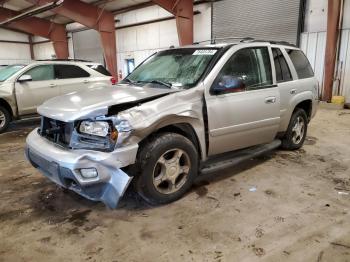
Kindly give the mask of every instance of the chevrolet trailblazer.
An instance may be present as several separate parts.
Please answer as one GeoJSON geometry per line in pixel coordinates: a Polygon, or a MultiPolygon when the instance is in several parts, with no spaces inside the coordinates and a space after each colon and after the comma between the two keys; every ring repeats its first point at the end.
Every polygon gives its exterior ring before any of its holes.
{"type": "Polygon", "coordinates": [[[27,139],[26,155],[33,166],[37,168],[47,177],[62,187],[70,189],[89,199],[103,202],[108,206],[114,208],[132,180],[137,191],[147,202],[154,204],[162,204],[177,200],[188,190],[199,173],[218,170],[263,152],[279,147],[294,150],[302,146],[306,136],[308,123],[316,113],[318,98],[318,83],[307,59],[301,50],[287,43],[246,40],[232,44],[195,45],[161,51],[148,58],[116,86],[65,95],[48,100],[37,109],[41,117],[41,126],[30,133],[27,139]]]}

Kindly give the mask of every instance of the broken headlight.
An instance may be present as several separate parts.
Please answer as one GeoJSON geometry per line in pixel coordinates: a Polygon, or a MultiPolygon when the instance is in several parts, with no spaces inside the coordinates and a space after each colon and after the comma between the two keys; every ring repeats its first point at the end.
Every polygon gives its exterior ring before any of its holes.
{"type": "Polygon", "coordinates": [[[105,137],[109,134],[110,126],[108,122],[102,121],[82,121],[79,127],[79,132],[85,134],[97,136],[101,137],[105,137]]]}
{"type": "Polygon", "coordinates": [[[117,124],[115,126],[119,133],[120,132],[128,132],[132,131],[132,128],[128,121],[123,119],[118,119],[117,124]]]}

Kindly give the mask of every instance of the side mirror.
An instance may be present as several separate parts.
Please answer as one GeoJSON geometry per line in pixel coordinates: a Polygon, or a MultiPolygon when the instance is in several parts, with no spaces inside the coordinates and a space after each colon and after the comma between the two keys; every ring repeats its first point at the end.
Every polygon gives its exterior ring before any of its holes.
{"type": "Polygon", "coordinates": [[[246,87],[244,81],[240,78],[239,77],[223,75],[218,78],[215,82],[212,90],[215,95],[237,92],[241,92],[246,90],[246,87]]]}
{"type": "Polygon", "coordinates": [[[23,82],[32,81],[32,77],[29,75],[22,75],[18,80],[18,82],[23,82]]]}

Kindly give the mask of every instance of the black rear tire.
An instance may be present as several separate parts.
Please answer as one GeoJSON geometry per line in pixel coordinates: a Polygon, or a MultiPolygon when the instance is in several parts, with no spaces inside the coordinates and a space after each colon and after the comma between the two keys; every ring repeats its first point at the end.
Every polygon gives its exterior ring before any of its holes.
{"type": "Polygon", "coordinates": [[[198,153],[192,142],[187,138],[175,133],[164,133],[159,134],[150,141],[143,145],[138,155],[138,174],[134,179],[134,186],[139,195],[147,202],[153,205],[164,204],[175,201],[182,197],[191,187],[198,171],[198,153]],[[177,162],[179,169],[172,174],[177,162]],[[164,181],[157,186],[157,180],[164,181]],[[170,182],[169,176],[173,178],[174,182],[170,182]],[[181,155],[181,157],[176,157],[176,155],[181,155]],[[163,164],[165,159],[167,164],[163,164]],[[167,173],[166,170],[172,170],[167,173]],[[164,177],[161,179],[157,178],[159,177],[164,177]],[[179,181],[177,185],[175,181],[179,181]],[[182,172],[182,170],[188,170],[182,172]],[[171,190],[177,190],[174,192],[171,190]],[[168,187],[173,189],[168,189],[168,187]]]}
{"type": "Polygon", "coordinates": [[[4,107],[0,105],[0,134],[4,132],[8,127],[11,120],[11,115],[9,111],[4,107]]]}
{"type": "Polygon", "coordinates": [[[299,108],[296,108],[292,115],[287,131],[282,140],[282,147],[283,149],[292,150],[296,150],[302,147],[304,143],[307,133],[308,122],[308,118],[306,113],[303,109],[299,108]],[[301,125],[303,125],[303,127],[300,131],[301,134],[298,135],[299,131],[296,132],[295,130],[299,130],[299,128],[295,128],[301,125]]]}

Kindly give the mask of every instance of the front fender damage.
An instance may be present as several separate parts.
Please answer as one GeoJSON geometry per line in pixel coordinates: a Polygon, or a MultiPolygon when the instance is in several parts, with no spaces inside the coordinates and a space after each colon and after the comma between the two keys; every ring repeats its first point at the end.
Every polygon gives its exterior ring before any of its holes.
{"type": "Polygon", "coordinates": [[[197,88],[173,93],[149,102],[143,103],[118,113],[118,118],[127,120],[133,128],[133,131],[125,142],[128,143],[138,143],[153,133],[164,127],[180,124],[189,124],[193,129],[198,139],[202,153],[202,158],[206,157],[205,127],[203,117],[203,89],[197,88]]]}

